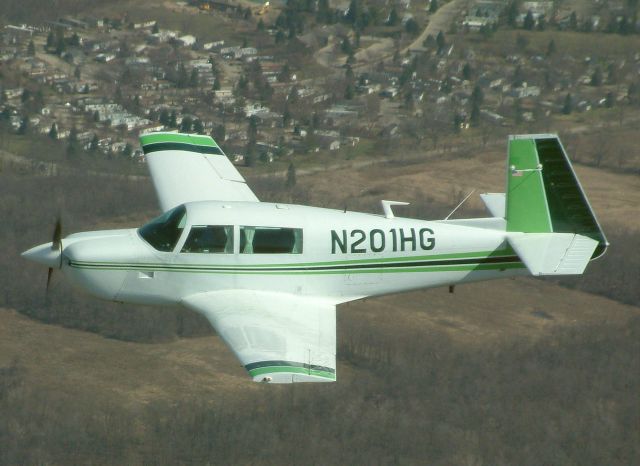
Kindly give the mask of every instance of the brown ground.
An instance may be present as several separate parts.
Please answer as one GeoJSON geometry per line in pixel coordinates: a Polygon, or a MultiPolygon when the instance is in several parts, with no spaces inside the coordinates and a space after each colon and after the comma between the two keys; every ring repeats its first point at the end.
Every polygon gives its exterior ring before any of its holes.
{"type": "MultiPolygon", "coordinates": [[[[314,202],[339,208],[347,201],[356,198],[370,200],[371,206],[380,199],[414,202],[425,197],[454,207],[461,197],[475,189],[476,193],[468,201],[469,207],[479,209],[484,208],[478,194],[485,192],[504,192],[506,177],[506,152],[493,150],[471,159],[451,158],[444,156],[438,160],[403,166],[388,164],[349,170],[342,168],[328,172],[301,177],[298,183],[309,188],[314,202]]],[[[640,218],[637,214],[640,203],[640,176],[574,164],[575,170],[595,212],[603,225],[608,228],[621,227],[640,231],[640,218]]]]}
{"type": "MultiPolygon", "coordinates": [[[[250,396],[259,386],[252,383],[231,353],[216,336],[185,339],[159,344],[146,344],[117,341],[91,333],[44,324],[7,309],[0,309],[0,367],[6,367],[14,361],[26,369],[25,381],[72,397],[92,394],[99,400],[135,407],[157,400],[171,401],[193,398],[223,402],[226,397],[250,396]]],[[[582,292],[567,289],[546,281],[523,278],[458,286],[452,295],[445,289],[435,289],[355,302],[340,307],[338,317],[338,340],[349,339],[345,326],[360,331],[387,329],[381,333],[397,338],[427,338],[446,337],[463,346],[490,346],[542,337],[554,328],[592,324],[623,322],[640,312],[638,308],[582,292]]],[[[357,375],[354,369],[340,363],[338,370],[341,379],[351,379],[357,375]]]]}

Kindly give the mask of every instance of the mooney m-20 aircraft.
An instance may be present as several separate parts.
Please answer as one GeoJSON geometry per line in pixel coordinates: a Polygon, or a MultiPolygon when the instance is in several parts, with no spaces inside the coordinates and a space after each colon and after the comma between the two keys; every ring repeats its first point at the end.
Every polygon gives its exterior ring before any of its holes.
{"type": "Polygon", "coordinates": [[[51,268],[61,270],[70,281],[102,299],[156,305],[181,304],[204,315],[255,381],[280,383],[336,381],[336,305],[361,298],[418,289],[522,275],[582,274],[588,262],[602,255],[608,244],[557,135],[526,135],[509,137],[506,193],[481,194],[492,217],[433,221],[395,217],[392,208],[397,202],[383,201],[380,215],[285,204],[261,202],[211,137],[171,133],[152,133],[140,138],[163,214],[140,228],[76,233],[62,239],[58,222],[52,242],[29,249],[22,256],[51,268]]]}

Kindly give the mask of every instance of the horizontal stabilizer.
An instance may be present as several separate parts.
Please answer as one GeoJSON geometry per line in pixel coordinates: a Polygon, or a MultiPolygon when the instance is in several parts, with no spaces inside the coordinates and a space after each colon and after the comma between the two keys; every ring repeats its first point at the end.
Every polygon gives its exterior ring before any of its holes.
{"type": "Polygon", "coordinates": [[[505,193],[483,193],[485,194],[480,194],[480,196],[485,205],[493,217],[505,218],[505,210],[506,200],[505,193]]]}
{"type": "Polygon", "coordinates": [[[508,242],[526,266],[532,275],[578,275],[583,273],[597,246],[598,241],[584,235],[569,233],[527,233],[523,234],[512,234],[508,236],[508,242]]]}

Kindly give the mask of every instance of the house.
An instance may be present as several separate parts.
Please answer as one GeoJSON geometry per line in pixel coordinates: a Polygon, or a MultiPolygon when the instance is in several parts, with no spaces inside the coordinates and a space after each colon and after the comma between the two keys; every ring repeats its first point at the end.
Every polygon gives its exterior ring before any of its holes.
{"type": "Polygon", "coordinates": [[[178,36],[178,32],[170,30],[159,30],[159,32],[157,33],[150,34],[149,39],[151,42],[156,43],[168,42],[168,41],[177,37],[178,36]]]}
{"type": "Polygon", "coordinates": [[[531,97],[535,97],[539,96],[541,91],[539,86],[527,86],[525,82],[522,87],[513,88],[510,93],[512,97],[521,98],[531,97]]]}
{"type": "Polygon", "coordinates": [[[220,40],[218,41],[203,43],[202,48],[207,51],[213,50],[215,48],[221,48],[224,44],[224,40],[220,40]]]}
{"type": "Polygon", "coordinates": [[[9,25],[5,26],[5,31],[10,34],[14,37],[21,36],[32,36],[36,31],[35,27],[28,26],[23,24],[19,26],[13,25],[9,25]]]}
{"type": "Polygon", "coordinates": [[[245,48],[240,48],[240,57],[253,56],[257,55],[258,51],[255,47],[243,47],[245,48]]]}
{"type": "Polygon", "coordinates": [[[228,102],[234,100],[233,92],[233,88],[222,88],[220,89],[215,91],[215,94],[216,98],[222,101],[226,101],[228,102]]]}
{"type": "Polygon", "coordinates": [[[228,47],[225,47],[220,49],[220,54],[223,58],[228,59],[233,59],[238,57],[236,56],[240,53],[241,47],[239,46],[232,46],[228,47]]]}
{"type": "Polygon", "coordinates": [[[133,26],[134,29],[153,28],[157,23],[155,20],[149,20],[149,21],[134,23],[133,26]]]}
{"type": "Polygon", "coordinates": [[[340,141],[338,140],[334,140],[329,142],[326,148],[331,151],[338,150],[340,149],[340,141]]]}
{"type": "Polygon", "coordinates": [[[151,124],[149,125],[144,127],[140,129],[139,134],[141,135],[156,132],[165,131],[165,126],[161,124],[151,124]]]}
{"type": "Polygon", "coordinates": [[[95,60],[102,63],[108,63],[115,59],[117,55],[110,53],[101,53],[97,55],[96,54],[95,60]]]}
{"type": "Polygon", "coordinates": [[[473,32],[477,32],[484,28],[491,26],[495,21],[491,18],[471,16],[467,16],[463,21],[462,25],[466,28],[473,32]]]}
{"type": "Polygon", "coordinates": [[[196,37],[192,35],[187,34],[177,38],[177,39],[183,46],[188,47],[193,46],[196,42],[196,37]]]}
{"type": "Polygon", "coordinates": [[[255,102],[257,103],[247,103],[244,108],[244,112],[247,117],[249,117],[258,114],[258,113],[269,112],[269,108],[264,106],[260,103],[255,102]]]}
{"type": "Polygon", "coordinates": [[[4,89],[4,93],[7,99],[12,99],[16,98],[21,97],[24,91],[24,88],[20,87],[16,87],[18,88],[10,88],[4,89]]]}
{"type": "Polygon", "coordinates": [[[316,130],[314,134],[321,148],[326,149],[332,151],[340,149],[340,135],[338,131],[330,130],[316,130]]]}
{"type": "Polygon", "coordinates": [[[274,128],[278,126],[282,126],[282,120],[283,116],[275,112],[268,111],[264,112],[259,112],[254,115],[260,122],[260,127],[265,128],[274,128]]]}
{"type": "Polygon", "coordinates": [[[483,108],[480,112],[483,117],[489,121],[496,124],[503,125],[505,124],[506,118],[501,115],[497,113],[484,109],[483,108]]]}
{"type": "Polygon", "coordinates": [[[531,11],[534,18],[536,19],[542,15],[546,15],[552,11],[554,5],[554,1],[526,1],[522,3],[522,9],[525,11],[531,11]]]}
{"type": "Polygon", "coordinates": [[[63,24],[67,25],[73,28],[88,29],[89,29],[89,25],[87,22],[73,18],[74,17],[65,17],[59,19],[59,22],[63,24]]]}

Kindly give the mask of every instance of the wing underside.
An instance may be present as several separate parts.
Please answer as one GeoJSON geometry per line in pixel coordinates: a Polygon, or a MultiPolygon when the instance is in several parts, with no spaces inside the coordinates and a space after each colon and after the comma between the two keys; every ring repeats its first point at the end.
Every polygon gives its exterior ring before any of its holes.
{"type": "Polygon", "coordinates": [[[172,133],[151,133],[140,137],[141,143],[162,210],[166,211],[185,202],[209,200],[228,201],[249,201],[258,202],[258,199],[247,185],[244,179],[211,137],[207,136],[172,133]]]}
{"type": "Polygon", "coordinates": [[[336,332],[335,305],[310,298],[303,298],[286,294],[258,292],[247,290],[232,290],[199,294],[183,299],[184,304],[205,316],[255,381],[277,383],[312,382],[331,382],[336,380],[336,332]]]}

